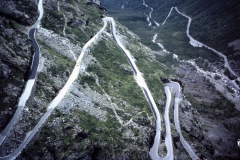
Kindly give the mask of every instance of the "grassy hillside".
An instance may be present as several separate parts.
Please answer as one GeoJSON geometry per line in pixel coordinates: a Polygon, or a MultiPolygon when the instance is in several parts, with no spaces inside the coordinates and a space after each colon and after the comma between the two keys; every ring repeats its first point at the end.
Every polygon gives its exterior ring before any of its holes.
{"type": "MultiPolygon", "coordinates": [[[[160,1],[154,0],[146,0],[146,4],[147,4],[154,9],[152,16],[158,23],[162,23],[167,16],[169,12],[171,7],[178,7],[179,10],[192,18],[192,23],[190,29],[190,34],[196,39],[222,52],[226,55],[230,56],[231,59],[238,58],[237,56],[233,57],[234,51],[230,48],[228,46],[229,43],[239,38],[240,36],[240,29],[238,26],[240,25],[240,21],[238,21],[240,14],[240,2],[232,0],[227,2],[222,0],[218,1],[211,0],[209,1],[205,0],[197,1],[192,0],[188,1],[178,0],[169,1],[161,0],[160,1]]],[[[148,13],[151,11],[142,5],[142,0],[138,0],[133,2],[126,3],[125,1],[118,2],[105,0],[101,2],[106,6],[109,11],[109,14],[115,16],[118,20],[140,36],[144,44],[149,45],[152,49],[156,49],[156,45],[151,44],[151,38],[155,32],[162,36],[159,41],[164,44],[168,44],[165,48],[175,53],[175,47],[169,43],[180,43],[176,40],[181,40],[182,41],[185,37],[186,46],[181,45],[176,48],[179,49],[188,46],[188,38],[184,36],[187,24],[187,19],[181,16],[177,16],[174,12],[170,17],[169,22],[168,20],[166,26],[155,29],[151,27],[148,27],[144,13],[148,13]],[[120,5],[118,4],[125,4],[125,8],[116,10],[120,5]],[[178,37],[178,34],[172,32],[173,29],[178,30],[180,37],[178,37]],[[169,34],[174,35],[175,39],[169,38],[169,34]],[[168,33],[170,31],[173,33],[168,33]]]]}

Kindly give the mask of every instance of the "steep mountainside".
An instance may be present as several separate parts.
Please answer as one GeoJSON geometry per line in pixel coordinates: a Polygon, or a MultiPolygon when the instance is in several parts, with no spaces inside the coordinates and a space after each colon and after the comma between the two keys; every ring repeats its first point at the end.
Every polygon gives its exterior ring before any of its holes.
{"type": "Polygon", "coordinates": [[[28,78],[28,69],[31,63],[31,56],[33,53],[32,45],[31,41],[27,38],[27,26],[28,26],[34,23],[37,17],[37,8],[36,4],[32,1],[25,0],[21,1],[8,1],[2,0],[0,6],[0,39],[1,37],[0,46],[0,78],[1,76],[0,83],[1,87],[0,94],[0,98],[1,104],[0,111],[6,112],[0,116],[0,129],[2,130],[10,119],[16,108],[17,101],[23,90],[25,82],[28,78]]]}
{"type": "MultiPolygon", "coordinates": [[[[148,152],[152,146],[156,132],[156,123],[153,111],[146,95],[138,85],[135,71],[113,35],[113,24],[108,22],[106,28],[99,36],[95,36],[104,25],[102,18],[112,14],[116,20],[116,34],[122,44],[129,52],[146,82],[161,115],[164,115],[166,100],[164,85],[171,80],[179,82],[182,86],[179,116],[183,136],[190,145],[197,156],[203,159],[239,159],[240,153],[237,144],[239,134],[239,106],[238,91],[235,87],[240,84],[235,75],[231,77],[235,80],[230,81],[227,76],[223,76],[223,72],[227,73],[223,66],[223,60],[207,49],[191,47],[186,34],[187,19],[173,11],[165,26],[160,27],[153,21],[160,22],[165,20],[172,6],[177,6],[179,10],[193,18],[190,32],[192,36],[227,55],[229,59],[236,59],[238,54],[233,55],[238,49],[235,40],[239,38],[239,29],[235,26],[222,34],[215,34],[211,32],[214,23],[206,23],[217,18],[210,16],[212,11],[211,7],[206,10],[204,5],[217,7],[219,17],[229,15],[229,21],[224,28],[240,23],[231,21],[238,16],[239,3],[231,1],[225,6],[229,12],[225,12],[223,2],[215,3],[215,1],[183,1],[175,0],[169,1],[149,0],[143,1],[107,0],[75,0],[43,0],[43,16],[39,27],[36,31],[35,37],[40,49],[40,57],[36,80],[31,95],[11,131],[0,146],[0,159],[13,153],[31,135],[35,135],[26,145],[17,159],[142,159],[151,159],[148,152]],[[72,73],[76,67],[80,67],[79,74],[57,106],[53,110],[54,99],[62,92],[72,73]],[[35,134],[33,130],[47,113],[51,113],[46,121],[35,134]],[[146,7],[143,2],[153,7],[152,18],[149,17],[150,8],[146,7]],[[222,71],[217,74],[213,73],[215,67],[222,71]],[[202,31],[199,26],[203,23],[207,24],[202,31]],[[157,43],[161,43],[166,49],[161,49],[157,43]],[[77,60],[84,54],[81,63],[77,60]],[[217,41],[221,37],[227,37],[222,41],[217,41]],[[200,65],[201,69],[197,68],[194,64],[200,65]],[[204,37],[201,33],[209,36],[204,37]],[[232,86],[233,82],[236,86],[232,86]]],[[[0,128],[1,136],[5,136],[2,132],[12,118],[17,108],[17,104],[29,77],[29,70],[32,64],[32,57],[36,51],[33,44],[28,38],[28,33],[32,25],[36,22],[38,15],[38,2],[33,0],[2,0],[0,7],[0,68],[1,85],[0,90],[0,128]]],[[[172,146],[175,158],[185,160],[191,158],[181,142],[180,136],[174,125],[174,115],[173,102],[171,102],[170,113],[170,126],[173,142],[172,146]]],[[[161,141],[158,151],[160,156],[164,157],[168,152],[165,145],[167,128],[164,123],[164,116],[162,116],[161,121],[161,141]]],[[[217,25],[222,26],[224,22],[220,17],[217,25]]],[[[231,61],[231,66],[235,66],[239,61],[231,61]]],[[[219,28],[216,32],[221,33],[223,29],[219,28]]],[[[171,89],[172,94],[177,92],[171,89]]]]}
{"type": "Polygon", "coordinates": [[[199,41],[227,55],[235,72],[239,72],[238,68],[239,64],[239,53],[239,43],[240,31],[239,27],[240,23],[238,20],[240,16],[239,10],[240,8],[240,2],[233,0],[226,2],[222,0],[218,1],[210,0],[212,1],[186,1],[176,0],[168,1],[146,0],[126,1],[128,0],[119,1],[101,0],[108,10],[109,14],[113,15],[123,24],[139,35],[143,42],[152,48],[157,50],[157,45],[152,44],[150,40],[154,33],[158,33],[157,41],[163,44],[167,50],[180,55],[184,58],[197,58],[200,56],[207,58],[213,62],[216,58],[215,54],[211,54],[211,52],[206,55],[206,50],[201,51],[191,50],[187,44],[188,39],[185,38],[184,31],[186,31],[187,23],[187,19],[179,14],[174,10],[164,26],[156,27],[149,27],[146,22],[146,16],[151,10],[143,5],[144,1],[148,6],[153,8],[152,17],[150,21],[154,20],[160,24],[163,22],[169,13],[171,7],[178,7],[179,11],[191,17],[192,21],[190,28],[190,35],[199,41]]]}
{"type": "MultiPolygon", "coordinates": [[[[239,11],[240,3],[237,1],[207,1],[189,1],[173,0],[169,1],[149,0],[143,0],[129,1],[125,0],[119,1],[102,0],[103,5],[107,8],[109,15],[114,16],[118,21],[126,26],[140,37],[142,42],[146,45],[155,50],[162,50],[170,54],[164,57],[157,58],[159,61],[170,65],[174,64],[170,59],[173,54],[182,62],[177,66],[172,66],[184,87],[183,92],[192,105],[200,113],[204,130],[208,132],[205,138],[209,139],[216,150],[212,153],[215,158],[224,157],[223,152],[219,147],[227,132],[235,133],[235,144],[240,135],[237,129],[239,126],[239,113],[236,113],[240,110],[239,87],[239,65],[240,61],[239,54],[239,37],[240,39],[239,22],[240,13],[239,11]],[[190,36],[196,40],[226,55],[231,67],[237,75],[230,74],[228,69],[224,67],[224,59],[211,50],[206,47],[194,47],[189,43],[190,39],[187,35],[188,18],[178,13],[176,9],[171,7],[177,7],[178,11],[191,18],[191,23],[189,27],[190,36]],[[224,96],[235,104],[235,106],[230,102],[225,99],[215,90],[220,91],[224,96]],[[225,82],[221,82],[221,79],[225,79],[225,82]],[[231,93],[236,93],[232,97],[231,93]],[[222,135],[217,133],[222,131],[222,135]]],[[[226,146],[232,145],[224,143],[226,146]]],[[[236,148],[236,153],[240,150],[236,148]]],[[[225,155],[229,156],[229,153],[225,155]]]]}
{"type": "MultiPolygon", "coordinates": [[[[111,159],[115,157],[119,159],[149,159],[148,150],[150,148],[151,138],[154,134],[154,119],[142,92],[136,83],[133,76],[133,72],[124,54],[115,43],[110,33],[110,26],[108,25],[107,29],[94,45],[90,47],[81,64],[80,75],[71,87],[67,94],[32,141],[22,153],[19,159],[60,159],[64,158],[71,159],[111,159]]],[[[96,34],[103,25],[101,18],[105,13],[104,8],[94,3],[89,4],[85,1],[73,1],[68,2],[60,1],[44,1],[43,5],[44,9],[44,14],[41,25],[36,34],[36,38],[40,47],[41,56],[37,79],[32,95],[28,101],[16,123],[10,133],[0,147],[2,157],[12,153],[22,142],[27,134],[40,120],[52,100],[60,91],[66,82],[70,75],[78,57],[82,51],[82,47],[96,34]]],[[[122,40],[138,61],[142,65],[141,70],[145,74],[147,81],[152,82],[150,88],[156,101],[164,98],[163,85],[158,76],[168,77],[169,75],[159,62],[155,61],[150,49],[138,42],[139,38],[118,23],[118,31],[122,40]],[[152,67],[160,69],[153,71],[152,67]]],[[[1,132],[12,117],[16,109],[1,105],[1,132]]],[[[19,26],[19,36],[23,36],[27,38],[27,33],[28,27],[10,17],[4,17],[3,21],[12,21],[19,26]]],[[[22,73],[28,72],[28,67],[31,63],[31,55],[34,51],[29,49],[28,62],[22,73]]],[[[9,95],[3,95],[2,98],[12,98],[9,96],[14,93],[3,88],[9,95]]],[[[4,82],[10,85],[10,81],[11,77],[5,77],[4,82]]],[[[22,91],[19,88],[15,104],[22,91]]],[[[13,63],[14,68],[22,68],[13,63]]],[[[35,17],[27,26],[33,24],[35,17]]],[[[10,39],[8,43],[15,42],[10,39]]],[[[10,62],[11,58],[4,63],[10,62]]],[[[18,82],[22,79],[17,77],[18,82]]],[[[13,51],[15,54],[18,50],[13,51]]],[[[0,54],[4,55],[5,51],[0,54]]],[[[14,85],[18,85],[15,81],[14,85]]],[[[24,84],[22,81],[22,89],[24,84]]],[[[26,21],[23,16],[23,21],[26,21]]]]}

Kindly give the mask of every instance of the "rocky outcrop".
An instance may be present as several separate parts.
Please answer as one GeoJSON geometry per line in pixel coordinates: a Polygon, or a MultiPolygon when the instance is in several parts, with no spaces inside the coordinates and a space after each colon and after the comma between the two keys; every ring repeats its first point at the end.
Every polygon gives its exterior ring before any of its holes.
{"type": "Polygon", "coordinates": [[[11,19],[15,21],[20,24],[26,25],[30,25],[34,23],[36,21],[37,15],[37,8],[36,4],[34,0],[24,0],[20,1],[16,0],[2,0],[0,6],[0,10],[1,16],[5,16],[6,18],[11,19]]]}
{"type": "Polygon", "coordinates": [[[120,70],[121,69],[127,74],[133,74],[133,70],[132,69],[129,65],[123,64],[121,64],[120,66],[120,70]]]}

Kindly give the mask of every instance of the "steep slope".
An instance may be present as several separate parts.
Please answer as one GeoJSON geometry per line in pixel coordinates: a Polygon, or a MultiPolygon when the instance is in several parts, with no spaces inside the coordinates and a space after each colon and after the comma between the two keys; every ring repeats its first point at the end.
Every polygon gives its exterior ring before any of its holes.
{"type": "MultiPolygon", "coordinates": [[[[22,158],[42,158],[51,159],[55,158],[60,159],[64,157],[71,159],[88,157],[89,158],[108,159],[112,157],[132,159],[149,159],[148,152],[151,136],[153,132],[154,121],[147,103],[141,90],[137,85],[133,77],[131,68],[128,63],[126,58],[122,52],[116,45],[109,32],[105,32],[100,38],[96,44],[90,48],[88,53],[81,64],[80,75],[74,83],[67,94],[50,117],[50,119],[36,136],[36,140],[32,140],[32,144],[28,144],[29,147],[21,154],[22,158]]],[[[1,157],[8,155],[19,146],[32,128],[38,123],[42,116],[46,112],[50,102],[55,97],[66,82],[75,64],[76,59],[82,50],[83,45],[102,27],[101,15],[105,12],[98,9],[99,5],[87,5],[85,1],[74,1],[68,2],[48,1],[44,3],[44,16],[39,29],[36,35],[37,40],[40,46],[41,55],[35,92],[31,99],[24,108],[24,110],[15,126],[1,146],[1,157]]],[[[135,43],[127,48],[132,51],[141,64],[145,65],[143,72],[146,76],[147,81],[154,82],[150,87],[156,100],[164,97],[163,90],[158,90],[164,86],[157,76],[167,76],[162,71],[159,62],[148,63],[154,60],[149,52],[152,51],[138,42],[138,37],[130,32],[124,27],[118,24],[118,30],[126,36],[121,35],[122,41],[128,44],[135,43]],[[152,66],[158,66],[158,70],[152,72],[152,66]],[[136,48],[141,49],[141,51],[136,50],[136,48]]],[[[4,125],[8,124],[5,120],[0,122],[4,125]]]]}
{"type": "Polygon", "coordinates": [[[29,70],[32,54],[33,56],[33,50],[31,41],[27,38],[28,26],[34,23],[37,17],[37,8],[35,4],[31,1],[23,0],[25,1],[2,1],[0,7],[0,14],[1,12],[0,21],[0,30],[1,28],[0,36],[1,40],[0,45],[0,64],[1,68],[0,75],[1,79],[0,80],[0,97],[1,105],[0,109],[1,113],[0,119],[0,130],[2,131],[5,126],[11,118],[16,108],[17,103],[18,99],[22,92],[26,81],[29,75],[29,70]]]}
{"type": "MultiPolygon", "coordinates": [[[[115,17],[118,21],[126,26],[140,37],[143,43],[155,50],[162,50],[169,54],[165,56],[157,57],[157,60],[166,64],[170,67],[174,68],[176,74],[181,81],[184,87],[183,92],[192,105],[200,114],[200,119],[201,127],[205,133],[196,134],[193,127],[184,129],[190,137],[194,137],[199,140],[206,139],[202,148],[206,147],[212,159],[237,159],[239,150],[236,143],[240,133],[235,129],[239,126],[239,112],[240,101],[239,96],[240,92],[239,87],[238,69],[239,63],[239,51],[238,47],[239,43],[239,21],[235,21],[239,16],[239,2],[235,1],[228,1],[228,3],[221,1],[181,1],[177,0],[165,1],[150,0],[122,1],[114,1],[102,0],[103,4],[107,9],[109,14],[115,17]],[[220,57],[207,47],[203,48],[192,46],[189,38],[186,33],[189,22],[188,17],[192,19],[189,29],[190,35],[195,39],[219,52],[226,55],[231,67],[238,76],[233,76],[228,69],[224,67],[224,58],[220,57]],[[171,65],[176,63],[170,59],[174,56],[181,62],[176,66],[171,65]],[[227,154],[224,150],[227,148],[221,146],[227,146],[235,149],[229,149],[227,154]],[[173,8],[171,12],[171,7],[177,7],[179,12],[173,8]],[[154,25],[154,21],[158,22],[160,26],[154,25]],[[210,149],[206,146],[212,146],[215,150],[210,149]],[[179,13],[183,13],[185,16],[179,13]]],[[[187,127],[189,122],[183,122],[187,127]]],[[[208,155],[204,153],[202,158],[208,155]]]]}
{"type": "MultiPolygon", "coordinates": [[[[12,153],[22,142],[49,109],[49,103],[58,95],[68,79],[75,66],[80,66],[80,74],[48,119],[20,155],[18,159],[150,159],[149,153],[155,134],[155,121],[154,116],[140,88],[135,81],[132,68],[123,52],[115,42],[110,25],[106,29],[98,38],[94,39],[94,44],[83,50],[83,46],[103,27],[102,17],[106,14],[103,7],[93,1],[77,0],[63,1],[65,0],[44,1],[44,16],[41,25],[36,34],[36,38],[40,47],[41,55],[36,87],[30,100],[24,108],[23,112],[10,134],[0,147],[0,153],[1,157],[12,153]],[[85,54],[81,63],[75,62],[83,51],[85,54]]],[[[183,128],[182,132],[183,136],[200,158],[227,158],[237,159],[239,153],[234,143],[236,142],[237,128],[236,118],[239,113],[235,109],[233,104],[226,100],[193,68],[172,58],[172,54],[167,54],[163,51],[154,51],[142,44],[142,39],[117,22],[116,26],[117,34],[121,42],[132,55],[150,90],[161,114],[163,115],[165,101],[164,90],[164,83],[171,79],[178,80],[180,76],[184,87],[183,92],[192,105],[184,97],[180,106],[180,124],[183,128]],[[220,100],[225,104],[216,109],[220,104],[220,100]],[[212,134],[212,139],[209,138],[209,129],[212,134]],[[216,134],[221,129],[222,135],[216,134]],[[199,88],[195,89],[196,81],[199,88]],[[174,70],[178,71],[176,76],[174,70]],[[209,107],[206,111],[205,105],[209,107]],[[221,146],[228,146],[227,149],[221,146]],[[214,104],[215,100],[219,103],[214,104]]],[[[180,137],[173,124],[173,110],[170,106],[170,124],[173,140],[173,155],[180,159],[190,159],[188,154],[181,143],[180,137]]],[[[134,5],[133,9],[144,9],[147,14],[149,10],[141,2],[131,0],[128,4],[122,1],[115,3],[108,3],[114,8],[122,8],[123,4],[131,13],[131,8],[127,5],[134,5]]],[[[3,17],[3,21],[10,22],[16,22],[16,25],[21,25],[20,29],[13,28],[13,31],[18,31],[21,36],[26,38],[27,32],[26,22],[18,22],[19,18],[3,17]]],[[[129,14],[128,18],[139,21],[147,27],[146,18],[136,15],[132,18],[129,14]]],[[[160,143],[159,152],[163,158],[168,152],[164,144],[160,143]]],[[[30,50],[23,70],[26,72],[30,64],[30,50]]],[[[1,126],[5,126],[12,115],[8,115],[8,119],[2,116],[1,126]]],[[[165,139],[166,126],[162,122],[161,138],[165,139]]],[[[27,1],[26,13],[30,14],[28,6],[38,5],[27,1]]],[[[4,115],[10,109],[7,105],[0,114],[4,115]]],[[[17,83],[4,80],[5,84],[17,84],[17,83]]],[[[3,95],[4,98],[9,98],[12,93],[5,90],[10,95],[3,95]]],[[[32,24],[36,19],[31,17],[31,21],[27,25],[32,24]]],[[[14,43],[15,39],[9,39],[8,44],[14,43]]],[[[21,93],[18,89],[18,95],[15,96],[16,101],[21,93]]],[[[35,10],[33,17],[38,17],[35,10]]],[[[153,36],[146,33],[151,40],[153,36]]],[[[182,31],[185,33],[185,23],[182,31]]],[[[23,79],[16,77],[17,81],[23,79]]],[[[160,35],[156,41],[160,41],[160,35]]],[[[11,114],[15,112],[12,108],[11,114]]],[[[4,29],[3,34],[7,33],[4,29]]]]}
{"type": "MultiPolygon", "coordinates": [[[[179,10],[192,18],[192,23],[190,29],[190,34],[196,39],[228,56],[231,61],[231,65],[237,73],[238,71],[237,66],[239,66],[237,59],[239,59],[239,52],[237,43],[240,36],[239,25],[239,21],[236,21],[240,15],[239,10],[240,5],[238,1],[231,0],[226,5],[225,1],[180,1],[176,0],[170,1],[164,1],[146,0],[146,4],[153,8],[152,18],[161,24],[167,16],[171,8],[176,6],[179,10]]],[[[106,7],[111,15],[114,15],[118,20],[140,36],[144,44],[146,44],[152,48],[157,50],[157,45],[151,44],[150,40],[154,33],[160,33],[157,40],[161,43],[171,52],[179,54],[185,58],[195,58],[202,56],[213,61],[215,60],[215,55],[210,52],[205,56],[206,50],[198,51],[191,49],[186,50],[188,44],[183,31],[186,29],[187,23],[187,19],[177,14],[174,10],[168,21],[163,27],[149,27],[146,22],[145,14],[150,12],[150,9],[143,5],[144,0],[130,1],[132,2],[124,1],[117,2],[115,1],[102,0],[103,3],[106,7]],[[124,4],[124,8],[119,7],[124,4]],[[119,4],[117,6],[113,4],[119,4]]]]}

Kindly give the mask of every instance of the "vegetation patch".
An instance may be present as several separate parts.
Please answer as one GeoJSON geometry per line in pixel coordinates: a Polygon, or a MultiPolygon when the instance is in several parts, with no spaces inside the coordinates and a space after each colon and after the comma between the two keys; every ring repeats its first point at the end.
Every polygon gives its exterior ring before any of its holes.
{"type": "Polygon", "coordinates": [[[44,48],[48,51],[49,55],[48,55],[53,61],[55,65],[53,65],[50,69],[49,67],[49,71],[51,71],[52,75],[53,76],[57,77],[58,76],[62,77],[62,75],[67,69],[71,69],[71,71],[74,67],[75,63],[59,53],[58,53],[49,47],[43,42],[39,43],[44,46],[44,48]]]}
{"type": "Polygon", "coordinates": [[[155,101],[156,102],[161,98],[165,97],[164,96],[163,88],[164,88],[163,84],[160,79],[160,76],[167,77],[171,74],[170,69],[167,71],[169,71],[168,74],[164,74],[167,73],[165,69],[163,69],[163,68],[158,61],[156,61],[152,58],[151,58],[150,54],[143,50],[138,51],[135,49],[127,47],[136,60],[136,64],[139,69],[142,74],[143,72],[143,77],[144,77],[147,84],[152,94],[155,101]]]}
{"type": "Polygon", "coordinates": [[[92,52],[93,56],[97,59],[101,66],[95,65],[89,66],[86,70],[95,74],[99,77],[99,83],[106,93],[114,97],[119,98],[129,103],[130,105],[135,106],[140,108],[144,108],[144,106],[147,106],[147,103],[142,92],[140,88],[135,81],[135,80],[132,74],[125,73],[127,72],[123,70],[122,70],[120,65],[123,64],[127,65],[128,64],[127,59],[124,54],[114,42],[110,41],[109,40],[107,44],[105,41],[101,41],[93,47],[92,52]]]}
{"type": "Polygon", "coordinates": [[[104,92],[102,88],[101,87],[97,85],[95,77],[91,75],[84,75],[80,76],[80,84],[83,85],[84,88],[86,83],[87,84],[94,90],[95,90],[101,94],[104,94],[104,92]]]}

